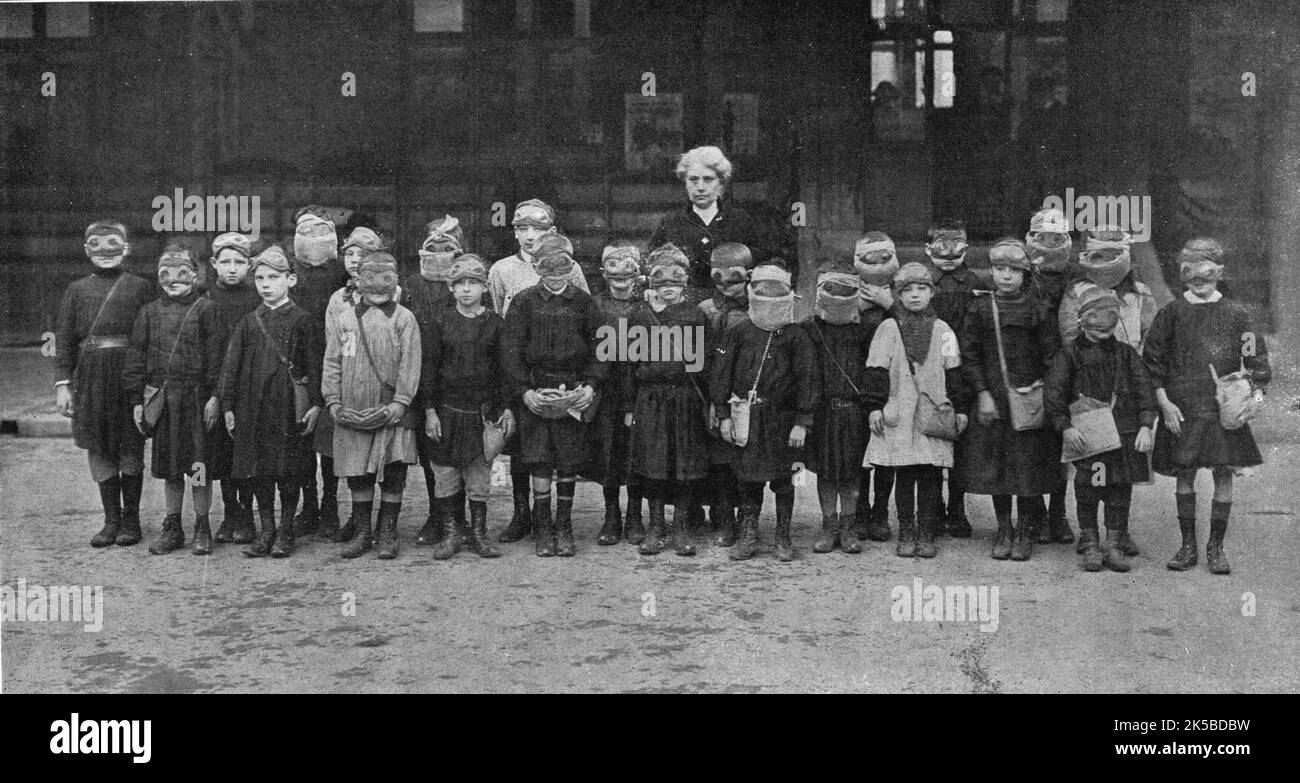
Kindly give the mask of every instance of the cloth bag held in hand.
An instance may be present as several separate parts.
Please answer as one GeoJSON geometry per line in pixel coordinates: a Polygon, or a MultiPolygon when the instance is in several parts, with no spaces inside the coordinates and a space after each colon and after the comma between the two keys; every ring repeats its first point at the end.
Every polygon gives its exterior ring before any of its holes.
{"type": "Polygon", "coordinates": [[[929,394],[921,390],[917,379],[914,365],[909,365],[912,380],[917,392],[917,401],[915,411],[915,423],[920,432],[927,436],[954,442],[959,435],[955,410],[951,402],[946,400],[941,403],[936,403],[929,394]]]}
{"type": "Polygon", "coordinates": [[[1226,430],[1235,430],[1240,428],[1256,415],[1258,411],[1253,399],[1254,394],[1249,378],[1249,371],[1245,370],[1243,361],[1240,370],[1224,376],[1218,376],[1213,365],[1209,366],[1211,377],[1215,380],[1216,390],[1215,398],[1218,406],[1220,425],[1226,430]]]}
{"type": "MultiPolygon", "coordinates": [[[[142,403],[143,410],[142,414],[143,426],[146,433],[152,433],[160,420],[165,404],[164,390],[168,379],[164,378],[161,386],[147,385],[143,388],[142,403]]],[[[164,375],[169,376],[171,363],[180,340],[183,334],[183,329],[198,301],[197,299],[186,312],[179,327],[165,366],[164,375]]]]}
{"type": "Polygon", "coordinates": [[[996,293],[992,293],[990,297],[994,322],[999,362],[1003,380],[1007,393],[1011,423],[1014,430],[1021,431],[1040,429],[1044,426],[1044,384],[1041,379],[1026,387],[1013,387],[1010,383],[1005,358],[996,293]]]}
{"type": "Polygon", "coordinates": [[[774,332],[769,332],[769,336],[757,371],[753,385],[747,394],[745,399],[741,399],[733,393],[729,401],[731,412],[734,445],[741,447],[748,445],[749,436],[751,408],[757,397],[757,391],[763,368],[767,358],[774,332]]]}
{"type": "Polygon", "coordinates": [[[1117,396],[1120,368],[1118,352],[1114,370],[1114,381],[1111,400],[1109,404],[1081,394],[1078,399],[1069,406],[1072,427],[1080,432],[1084,441],[1083,448],[1076,451],[1063,442],[1061,462],[1067,463],[1095,456],[1121,448],[1122,443],[1114,417],[1113,410],[1117,396]]]}

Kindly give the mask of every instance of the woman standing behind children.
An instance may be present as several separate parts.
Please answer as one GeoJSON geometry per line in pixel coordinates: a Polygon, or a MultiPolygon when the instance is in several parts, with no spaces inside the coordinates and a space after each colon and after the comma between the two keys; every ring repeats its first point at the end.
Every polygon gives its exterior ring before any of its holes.
{"type": "Polygon", "coordinates": [[[148,548],[152,554],[167,554],[185,545],[181,517],[187,477],[202,470],[202,480],[194,482],[192,489],[196,517],[192,551],[196,555],[210,555],[212,544],[209,522],[211,486],[204,461],[206,434],[221,418],[215,393],[221,369],[224,333],[217,321],[215,304],[195,290],[199,265],[190,245],[174,241],[163,251],[158,264],[158,279],[164,296],[144,306],[136,320],[123,377],[134,401],[134,420],[142,435],[153,438],[151,471],[155,478],[164,479],[166,514],[159,539],[148,548]],[[146,421],[145,406],[155,410],[146,421]]]}
{"type": "Polygon", "coordinates": [[[676,356],[660,356],[634,362],[635,409],[625,415],[632,429],[630,447],[632,471],[647,488],[649,499],[649,528],[639,550],[642,555],[659,554],[670,532],[676,555],[689,556],[696,554],[690,539],[688,516],[696,498],[699,483],[710,471],[703,372],[706,315],[684,297],[689,278],[686,259],[668,244],[650,255],[649,282],[653,295],[633,312],[630,325],[645,330],[651,344],[662,346],[668,344],[657,332],[676,333],[675,344],[682,352],[676,356]],[[665,527],[665,504],[671,502],[674,508],[671,526],[665,527]],[[687,356],[688,346],[695,354],[687,356]]]}
{"type": "Polygon", "coordinates": [[[1113,290],[1092,284],[1075,288],[1079,334],[1057,354],[1045,388],[1045,408],[1053,426],[1063,433],[1065,454],[1090,455],[1074,461],[1076,476],[1074,489],[1083,548],[1083,569],[1096,572],[1104,566],[1120,573],[1130,569],[1122,542],[1127,531],[1133,484],[1150,480],[1147,456],[1153,446],[1153,427],[1159,412],[1148,374],[1137,351],[1128,342],[1117,339],[1115,330],[1120,320],[1120,300],[1113,290]],[[1120,439],[1120,447],[1100,453],[1088,446],[1083,432],[1075,426],[1069,406],[1081,397],[1111,404],[1110,412],[1120,439]],[[1098,527],[1098,504],[1105,503],[1106,543],[1102,550],[1098,527]]]}
{"type": "Polygon", "coordinates": [[[333,447],[337,474],[346,478],[352,498],[351,524],[356,526],[357,536],[341,556],[357,558],[372,547],[370,532],[376,482],[380,485],[381,499],[373,544],[380,559],[393,559],[399,553],[397,529],[408,465],[417,463],[414,427],[415,412],[408,409],[416,394],[421,362],[421,337],[413,313],[396,303],[397,265],[392,256],[383,251],[368,253],[361,264],[358,285],[363,300],[353,309],[343,311],[328,321],[321,389],[330,415],[336,424],[333,447]]]}
{"type": "Polygon", "coordinates": [[[1214,482],[1206,556],[1211,574],[1231,573],[1222,548],[1233,500],[1233,477],[1236,469],[1262,464],[1262,458],[1245,418],[1263,403],[1264,389],[1272,376],[1265,342],[1243,307],[1226,299],[1217,288],[1224,272],[1222,247],[1212,239],[1190,240],[1180,253],[1180,275],[1186,291],[1158,312],[1147,338],[1144,356],[1165,422],[1156,435],[1152,467],[1159,473],[1177,477],[1175,501],[1183,545],[1166,566],[1182,572],[1197,564],[1195,476],[1200,468],[1210,469],[1214,482]],[[1225,429],[1216,397],[1216,378],[1243,371],[1253,393],[1239,427],[1225,429]]]}
{"type": "Polygon", "coordinates": [[[1047,521],[1042,496],[1057,488],[1061,471],[1059,435],[1043,420],[1041,389],[1060,344],[1056,318],[1026,284],[1032,266],[1024,245],[1016,239],[1003,239],[988,251],[995,291],[976,297],[968,311],[961,347],[965,376],[977,400],[976,418],[966,438],[963,483],[968,493],[992,495],[998,527],[991,552],[994,559],[1028,560],[1039,525],[1047,521]],[[1016,498],[1019,525],[1013,529],[1011,522],[1012,496],[1016,498]],[[1036,416],[1022,408],[1012,411],[1012,395],[1017,404],[1036,408],[1036,416]]]}
{"type": "Polygon", "coordinates": [[[867,361],[866,397],[871,433],[863,465],[891,467],[895,475],[894,495],[900,527],[896,553],[900,557],[936,557],[935,538],[942,470],[953,466],[953,442],[966,427],[968,397],[960,369],[961,359],[951,327],[938,318],[931,304],[934,287],[932,275],[923,265],[914,262],[904,265],[894,278],[895,294],[900,304],[893,318],[883,321],[874,334],[867,361]]]}

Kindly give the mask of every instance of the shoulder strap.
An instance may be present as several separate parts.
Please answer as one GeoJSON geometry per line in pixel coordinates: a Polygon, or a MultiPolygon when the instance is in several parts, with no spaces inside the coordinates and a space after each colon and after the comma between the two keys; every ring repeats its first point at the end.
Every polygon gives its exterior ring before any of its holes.
{"type": "Polygon", "coordinates": [[[126,272],[122,272],[112,286],[98,310],[86,335],[88,337],[94,334],[94,330],[100,321],[103,314],[108,304],[112,299],[126,275],[126,272]]]}
{"type": "Polygon", "coordinates": [[[853,382],[836,357],[830,347],[820,326],[817,321],[815,316],[812,320],[814,327],[818,332],[823,344],[826,348],[827,355],[845,380],[853,389],[860,397],[862,393],[853,382]]]}
{"type": "Polygon", "coordinates": [[[164,371],[164,375],[170,376],[170,368],[175,352],[182,337],[184,327],[197,304],[200,299],[196,299],[187,310],[179,326],[171,349],[168,356],[164,371]]]}
{"type": "Polygon", "coordinates": [[[761,378],[762,371],[769,353],[771,342],[775,333],[774,331],[769,334],[756,376],[752,387],[749,393],[750,399],[754,398],[761,378]]]}
{"type": "MultiPolygon", "coordinates": [[[[707,399],[696,382],[694,377],[689,377],[692,388],[696,391],[697,395],[705,405],[709,404],[707,399]]],[[[645,306],[648,313],[655,325],[662,325],[651,305],[647,302],[645,306]]]]}
{"type": "Polygon", "coordinates": [[[356,318],[360,343],[368,365],[375,376],[382,384],[389,385],[396,385],[387,383],[380,373],[374,361],[368,342],[368,338],[363,323],[363,314],[356,314],[356,318]]]}
{"type": "Polygon", "coordinates": [[[998,306],[996,302],[996,291],[990,292],[990,301],[992,309],[995,331],[995,338],[998,351],[999,364],[1005,387],[1011,389],[1005,356],[1000,324],[1000,318],[998,306]]]}
{"type": "Polygon", "coordinates": [[[280,348],[278,341],[273,337],[265,325],[258,312],[255,309],[252,313],[257,323],[271,348],[277,354],[279,361],[288,369],[291,379],[293,376],[294,365],[280,348]]]}

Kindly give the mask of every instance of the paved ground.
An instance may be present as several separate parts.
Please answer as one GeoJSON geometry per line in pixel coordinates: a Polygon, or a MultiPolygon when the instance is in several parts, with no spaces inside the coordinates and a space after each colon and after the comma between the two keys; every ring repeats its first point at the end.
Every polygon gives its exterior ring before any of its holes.
{"type": "MultiPolygon", "coordinates": [[[[103,629],[95,633],[69,622],[4,622],[0,632],[5,691],[512,691],[1255,692],[1300,691],[1300,596],[1297,592],[1300,439],[1289,381],[1274,388],[1270,411],[1258,429],[1267,464],[1253,478],[1241,480],[1227,549],[1235,572],[1215,578],[1203,569],[1179,575],[1162,567],[1178,542],[1169,479],[1136,491],[1133,530],[1144,551],[1129,574],[1083,574],[1071,547],[1040,547],[1027,564],[988,559],[991,513],[987,498],[969,500],[977,537],[966,541],[942,540],[940,557],[929,562],[895,558],[891,545],[869,544],[862,556],[812,554],[816,502],[813,482],[798,491],[794,563],[780,564],[769,556],[738,564],[707,544],[697,558],[640,558],[631,546],[596,547],[600,494],[591,484],[579,484],[578,557],[539,560],[527,544],[508,545],[498,561],[481,561],[468,553],[443,563],[410,543],[425,513],[422,481],[414,476],[402,522],[403,551],[396,561],[343,561],[335,544],[309,543],[289,560],[248,560],[228,545],[209,558],[149,555],[143,546],[94,551],[85,543],[99,526],[98,499],[79,452],[68,439],[0,437],[0,584],[103,586],[103,629]],[[982,632],[978,622],[893,620],[893,590],[922,585],[998,587],[997,630],[982,632]]],[[[155,535],[161,518],[161,482],[147,480],[144,501],[147,536],[155,535]]],[[[13,395],[16,365],[31,366],[9,352],[0,390],[13,395]]],[[[505,494],[490,505],[491,525],[499,529],[508,513],[505,494]]],[[[1210,490],[1207,476],[1200,487],[1204,516],[1210,490]]],[[[762,533],[771,538],[770,497],[762,533]]]]}

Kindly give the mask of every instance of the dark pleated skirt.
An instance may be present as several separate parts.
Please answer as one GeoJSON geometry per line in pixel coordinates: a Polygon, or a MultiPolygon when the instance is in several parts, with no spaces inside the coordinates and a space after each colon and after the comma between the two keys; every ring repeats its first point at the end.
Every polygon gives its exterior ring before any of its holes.
{"type": "Polygon", "coordinates": [[[707,427],[703,405],[693,385],[648,384],[638,388],[630,446],[633,473],[648,480],[696,481],[706,477],[710,466],[707,427]]]}
{"type": "Polygon", "coordinates": [[[1120,432],[1121,448],[1110,451],[1087,459],[1075,461],[1076,474],[1075,479],[1076,483],[1085,483],[1097,486],[1105,486],[1117,484],[1149,483],[1151,478],[1148,455],[1137,451],[1134,445],[1137,432],[1120,432]],[[1105,471],[1101,476],[1097,475],[1099,471],[1105,471]]]}
{"type": "Polygon", "coordinates": [[[203,411],[205,401],[196,384],[169,382],[163,390],[165,401],[161,416],[151,435],[152,441],[151,475],[160,479],[180,479],[195,470],[195,463],[203,463],[204,478],[212,479],[205,461],[207,455],[203,411]]]}
{"type": "Polygon", "coordinates": [[[852,483],[856,487],[860,479],[863,461],[870,433],[862,407],[855,401],[849,401],[845,407],[839,407],[835,402],[824,404],[815,415],[813,426],[809,433],[804,455],[806,467],[818,476],[818,480],[838,484],[852,483]]]}
{"type": "Polygon", "coordinates": [[[1060,462],[1061,442],[1059,434],[1046,427],[1034,430],[1018,431],[1011,428],[1008,413],[1003,409],[1002,417],[988,425],[981,425],[972,414],[964,439],[962,460],[953,464],[959,467],[960,487],[971,494],[1032,496],[1050,493],[1059,482],[1063,467],[1060,462]]]}
{"type": "Polygon", "coordinates": [[[455,410],[444,405],[438,407],[438,414],[441,425],[441,440],[427,443],[427,453],[431,462],[436,465],[461,469],[484,455],[483,438],[484,427],[481,415],[475,411],[455,410]]]}
{"type": "Polygon", "coordinates": [[[804,449],[793,449],[788,446],[789,435],[796,416],[794,410],[783,410],[771,404],[758,404],[751,407],[749,439],[747,445],[738,449],[733,469],[738,480],[748,482],[766,482],[791,477],[793,464],[804,459],[804,449]]]}
{"type": "Polygon", "coordinates": [[[631,463],[629,449],[631,438],[631,428],[624,426],[624,413],[613,406],[602,405],[595,419],[587,428],[589,441],[588,446],[589,461],[582,471],[583,475],[606,486],[622,486],[627,484],[631,475],[631,463]]]}
{"type": "Polygon", "coordinates": [[[123,386],[122,375],[126,354],[126,348],[108,348],[82,351],[73,380],[74,407],[73,426],[74,441],[77,446],[95,453],[117,455],[125,449],[135,449],[143,454],[143,438],[135,427],[133,419],[133,404],[123,386]]]}
{"type": "Polygon", "coordinates": [[[1226,430],[1219,424],[1217,411],[1210,413],[1188,412],[1189,406],[1181,406],[1186,420],[1182,423],[1180,436],[1175,436],[1161,423],[1156,433],[1152,462],[1155,471],[1163,475],[1173,475],[1195,468],[1231,467],[1246,467],[1262,464],[1262,457],[1248,425],[1235,430],[1226,430]]]}

